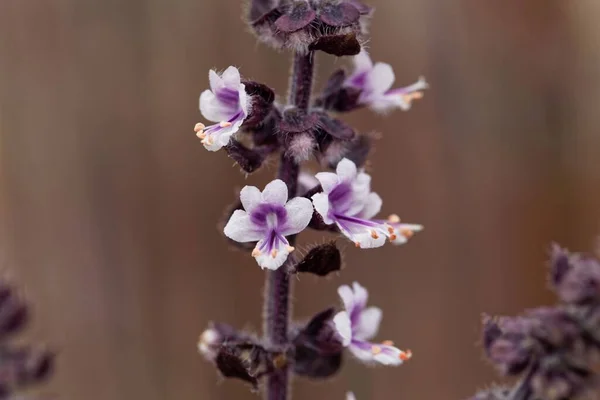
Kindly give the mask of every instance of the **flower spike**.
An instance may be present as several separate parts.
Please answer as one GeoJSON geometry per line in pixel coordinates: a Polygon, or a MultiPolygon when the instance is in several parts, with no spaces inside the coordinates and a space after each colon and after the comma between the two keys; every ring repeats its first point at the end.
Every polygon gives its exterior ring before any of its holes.
{"type": "Polygon", "coordinates": [[[352,287],[344,285],[339,288],[338,292],[345,306],[345,310],[338,313],[333,320],[336,329],[345,347],[347,347],[353,355],[362,361],[370,364],[377,363],[385,365],[396,366],[411,358],[413,354],[409,351],[403,351],[395,347],[392,342],[373,343],[369,341],[377,334],[382,316],[382,310],[376,307],[366,308],[368,293],[366,289],[355,281],[352,287]]]}
{"type": "Polygon", "coordinates": [[[206,90],[201,94],[199,102],[200,110],[205,119],[216,123],[209,126],[199,123],[193,129],[201,140],[206,149],[210,151],[217,151],[228,144],[232,135],[236,133],[248,115],[249,103],[244,84],[242,84],[238,68],[231,66],[220,75],[213,70],[209,71],[210,90],[206,90]]]}
{"type": "Polygon", "coordinates": [[[236,210],[230,218],[224,229],[225,235],[236,242],[258,242],[252,253],[261,267],[273,270],[277,269],[284,263],[288,256],[294,249],[289,243],[285,236],[297,234],[307,226],[313,214],[313,208],[309,199],[298,197],[288,201],[288,188],[282,180],[277,179],[269,183],[261,193],[258,188],[251,186],[244,187],[239,194],[244,210],[236,210]]]}

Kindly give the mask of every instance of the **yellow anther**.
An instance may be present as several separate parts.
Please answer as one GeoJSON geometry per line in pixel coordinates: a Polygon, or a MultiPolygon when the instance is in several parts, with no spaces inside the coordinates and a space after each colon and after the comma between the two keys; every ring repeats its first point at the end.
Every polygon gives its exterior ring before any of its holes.
{"type": "Polygon", "coordinates": [[[371,233],[371,237],[374,239],[378,239],[379,237],[378,233],[374,230],[372,230],[371,233]]]}
{"type": "Polygon", "coordinates": [[[403,229],[399,232],[401,232],[401,234],[407,238],[412,238],[410,237],[414,236],[414,232],[412,230],[408,229],[403,229]]]}
{"type": "Polygon", "coordinates": [[[199,132],[204,130],[205,129],[205,125],[201,123],[197,123],[194,128],[194,132],[199,132]]]}
{"type": "Polygon", "coordinates": [[[399,216],[395,214],[391,214],[388,218],[388,221],[392,223],[400,223],[401,221],[400,217],[399,216]]]}
{"type": "Polygon", "coordinates": [[[220,122],[219,125],[222,128],[224,128],[232,126],[232,123],[227,121],[222,121],[224,122],[220,122]]]}
{"type": "Polygon", "coordinates": [[[355,242],[355,246],[356,248],[360,248],[361,246],[359,242],[355,242]]]}
{"type": "Polygon", "coordinates": [[[290,253],[294,251],[295,249],[295,247],[291,246],[287,245],[289,246],[286,246],[287,251],[290,253]]]}
{"type": "Polygon", "coordinates": [[[271,256],[272,258],[276,258],[276,257],[278,253],[277,249],[273,249],[271,252],[271,256]]]}
{"type": "Polygon", "coordinates": [[[424,94],[423,92],[418,91],[416,92],[405,94],[403,96],[404,101],[408,103],[412,102],[412,100],[415,100],[423,98],[424,94]]]}
{"type": "Polygon", "coordinates": [[[213,141],[211,136],[206,136],[202,139],[202,143],[209,146],[213,144],[213,141]]]}
{"type": "Polygon", "coordinates": [[[405,351],[407,352],[401,351],[399,355],[400,360],[405,361],[410,359],[411,357],[412,359],[412,352],[409,350],[405,351]]]}
{"type": "Polygon", "coordinates": [[[201,130],[196,133],[196,136],[201,139],[205,139],[206,138],[206,134],[201,130]]]}
{"type": "Polygon", "coordinates": [[[371,351],[373,355],[376,355],[382,352],[382,350],[380,346],[374,345],[371,347],[371,351]]]}
{"type": "Polygon", "coordinates": [[[391,226],[387,226],[387,229],[390,234],[393,234],[394,232],[394,228],[391,226]]]}
{"type": "Polygon", "coordinates": [[[383,341],[382,344],[386,346],[393,346],[394,344],[394,342],[390,340],[385,340],[387,341],[383,341]]]}
{"type": "Polygon", "coordinates": [[[261,255],[261,251],[257,248],[254,248],[251,255],[253,256],[251,257],[257,257],[261,255]]]}
{"type": "Polygon", "coordinates": [[[390,242],[391,241],[395,241],[397,239],[397,235],[393,234],[392,233],[389,237],[390,242]]]}

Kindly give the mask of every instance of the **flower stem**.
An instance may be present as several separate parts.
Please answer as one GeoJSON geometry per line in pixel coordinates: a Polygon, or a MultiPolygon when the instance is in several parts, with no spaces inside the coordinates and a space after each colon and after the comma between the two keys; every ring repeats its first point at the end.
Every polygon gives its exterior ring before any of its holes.
{"type": "MultiPolygon", "coordinates": [[[[265,294],[264,313],[264,326],[266,338],[272,346],[284,349],[289,345],[288,338],[288,328],[291,315],[290,308],[290,300],[291,284],[287,263],[275,271],[267,271],[265,294]]],[[[290,89],[290,96],[289,100],[292,105],[304,110],[308,109],[312,89],[313,73],[313,55],[310,53],[306,55],[295,54],[290,89]]],[[[289,373],[288,367],[284,367],[271,374],[267,377],[266,390],[266,400],[284,400],[288,399],[289,373]]],[[[284,149],[279,167],[277,177],[285,182],[288,187],[289,198],[293,198],[296,194],[297,188],[297,183],[300,167],[295,160],[287,156],[284,149]]],[[[289,240],[291,246],[294,246],[295,238],[293,235],[289,240]]],[[[291,262],[292,258],[287,259],[291,262]]]]}

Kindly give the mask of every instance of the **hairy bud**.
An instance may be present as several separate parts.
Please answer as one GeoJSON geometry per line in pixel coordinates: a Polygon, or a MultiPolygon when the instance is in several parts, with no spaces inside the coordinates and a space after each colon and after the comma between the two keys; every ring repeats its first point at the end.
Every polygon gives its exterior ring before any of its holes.
{"type": "Polygon", "coordinates": [[[340,270],[342,262],[341,254],[334,241],[333,241],[313,247],[306,255],[295,267],[295,273],[311,273],[320,276],[326,276],[329,274],[340,270]]]}

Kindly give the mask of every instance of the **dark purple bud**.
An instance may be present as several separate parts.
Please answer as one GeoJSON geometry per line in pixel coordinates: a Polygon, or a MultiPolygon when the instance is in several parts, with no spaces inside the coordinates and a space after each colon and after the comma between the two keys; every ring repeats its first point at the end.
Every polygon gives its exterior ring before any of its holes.
{"type": "Polygon", "coordinates": [[[594,303],[600,301],[600,264],[597,259],[590,256],[579,254],[571,254],[566,261],[562,256],[557,257],[553,263],[553,279],[556,293],[563,302],[571,304],[579,304],[594,303]],[[560,274],[556,271],[561,268],[560,274]],[[564,265],[568,263],[568,268],[564,265]]]}
{"type": "Polygon", "coordinates": [[[279,123],[277,129],[281,137],[285,147],[287,156],[293,158],[297,163],[310,159],[314,153],[317,145],[314,135],[318,128],[319,120],[317,114],[307,114],[303,111],[295,108],[284,111],[282,120],[279,123]]]}
{"type": "Polygon", "coordinates": [[[533,398],[537,398],[551,400],[566,400],[576,397],[590,387],[592,382],[592,374],[586,367],[582,367],[575,365],[570,365],[568,359],[558,357],[549,357],[542,359],[539,365],[531,379],[531,388],[533,391],[533,398]]]}
{"type": "Polygon", "coordinates": [[[328,25],[338,27],[348,26],[358,21],[361,15],[359,11],[354,5],[344,2],[339,4],[327,3],[320,9],[319,19],[328,25]]]}
{"type": "Polygon", "coordinates": [[[569,348],[582,339],[582,330],[578,322],[572,316],[569,311],[559,307],[541,307],[536,309],[530,310],[526,313],[527,318],[531,321],[532,325],[530,329],[530,334],[532,338],[541,343],[546,351],[549,351],[569,348]]]}
{"type": "Polygon", "coordinates": [[[230,345],[228,344],[221,347],[216,357],[215,362],[217,368],[224,377],[229,378],[234,378],[242,380],[249,383],[256,389],[260,377],[263,364],[268,357],[267,353],[262,347],[255,345],[236,344],[230,345]]]}
{"type": "Polygon", "coordinates": [[[0,338],[4,338],[9,335],[21,331],[28,322],[29,312],[27,305],[22,298],[18,295],[14,289],[4,282],[0,282],[0,338]]]}
{"type": "Polygon", "coordinates": [[[373,147],[373,143],[376,138],[375,134],[356,135],[351,141],[332,139],[329,136],[325,137],[321,136],[319,142],[319,151],[317,154],[318,160],[323,167],[334,169],[337,164],[344,158],[348,158],[355,163],[358,168],[364,166],[373,147]]]}
{"type": "Polygon", "coordinates": [[[51,375],[54,364],[54,354],[46,350],[25,347],[15,348],[5,347],[0,350],[0,385],[1,391],[9,391],[13,389],[18,389],[43,382],[51,375]]]}
{"type": "Polygon", "coordinates": [[[260,168],[265,159],[268,154],[263,153],[260,149],[249,149],[235,139],[231,138],[229,142],[225,147],[225,149],[229,157],[233,159],[245,173],[251,173],[260,168]]]}
{"type": "Polygon", "coordinates": [[[295,357],[294,370],[298,375],[316,378],[326,378],[336,374],[341,365],[343,346],[339,338],[333,325],[332,319],[335,314],[335,310],[331,308],[316,315],[298,334],[293,341],[295,349],[295,357]]]}
{"type": "Polygon", "coordinates": [[[290,12],[281,16],[275,21],[275,25],[280,31],[288,33],[295,32],[309,25],[316,17],[316,13],[310,6],[309,2],[297,1],[291,6],[290,12]]]}
{"type": "Polygon", "coordinates": [[[344,140],[350,140],[354,138],[355,134],[354,130],[343,122],[339,120],[332,117],[326,113],[322,112],[314,112],[314,114],[318,116],[320,130],[329,135],[337,139],[344,140]]]}
{"type": "Polygon", "coordinates": [[[484,317],[484,348],[487,356],[490,360],[503,374],[512,375],[518,374],[524,371],[531,361],[533,343],[530,337],[533,322],[531,319],[523,317],[502,317],[494,319],[488,317],[484,317]]]}
{"type": "Polygon", "coordinates": [[[208,361],[214,361],[222,345],[229,343],[258,343],[258,341],[251,335],[245,332],[237,330],[228,324],[218,323],[210,323],[208,328],[200,335],[197,346],[198,346],[198,350],[208,361]]]}
{"type": "Polygon", "coordinates": [[[245,120],[243,125],[246,129],[260,125],[270,114],[273,108],[273,103],[275,99],[275,95],[272,89],[265,85],[252,81],[244,81],[242,82],[245,86],[245,91],[251,100],[250,105],[251,105],[248,117],[245,120]]]}
{"type": "Polygon", "coordinates": [[[320,276],[326,276],[332,272],[339,271],[342,263],[341,254],[334,241],[319,245],[311,249],[303,259],[296,265],[295,270],[296,273],[311,273],[320,276]]]}
{"type": "Polygon", "coordinates": [[[327,35],[321,36],[314,41],[308,46],[308,50],[312,51],[319,50],[332,55],[340,57],[345,56],[351,56],[359,54],[361,50],[361,46],[357,38],[355,33],[346,33],[348,34],[332,35],[327,35]]]}
{"type": "Polygon", "coordinates": [[[564,276],[571,268],[569,257],[570,253],[565,249],[561,248],[558,244],[553,244],[551,249],[550,270],[551,281],[554,286],[558,285],[562,280],[564,276]]]}

